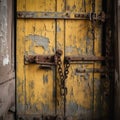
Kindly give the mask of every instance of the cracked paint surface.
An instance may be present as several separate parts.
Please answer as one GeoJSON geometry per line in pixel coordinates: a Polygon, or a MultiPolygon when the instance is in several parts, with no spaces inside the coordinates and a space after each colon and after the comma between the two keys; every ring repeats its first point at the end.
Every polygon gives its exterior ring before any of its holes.
{"type": "MultiPolygon", "coordinates": [[[[58,19],[60,20],[48,19],[50,20],[44,19],[25,19],[27,20],[22,19],[18,19],[17,26],[17,87],[17,105],[18,103],[17,109],[19,109],[19,113],[32,114],[55,115],[55,114],[64,116],[64,102],[65,102],[62,98],[60,94],[60,80],[57,72],[55,68],[48,70],[39,69],[39,65],[32,64],[28,65],[24,65],[24,54],[30,55],[28,54],[38,55],[36,54],[45,55],[54,55],[56,49],[60,49],[63,51],[62,60],[63,62],[65,56],[91,56],[89,55],[101,56],[102,42],[102,26],[97,24],[94,29],[95,29],[95,38],[93,41],[92,30],[92,25],[91,21],[77,20],[66,20],[58,19]]],[[[92,61],[93,62],[82,62],[84,61],[78,63],[70,64],[69,74],[66,82],[66,86],[68,90],[68,93],[66,97],[66,115],[73,120],[86,119],[93,118],[93,114],[98,117],[107,111],[101,104],[102,103],[101,82],[102,80],[101,73],[97,73],[89,72],[81,73],[77,72],[77,69],[82,70],[88,70],[95,71],[92,69],[96,68],[101,69],[101,63],[92,61]]],[[[33,6],[33,1],[27,0],[25,1],[17,0],[18,7],[17,8],[18,11],[43,11],[45,12],[50,11],[54,12],[56,11],[61,12],[65,11],[76,12],[91,12],[91,0],[66,0],[66,2],[63,0],[58,0],[56,4],[54,0],[35,0],[33,6]]],[[[95,8],[96,12],[100,12],[102,8],[102,0],[97,0],[95,8]]],[[[105,106],[107,106],[107,102],[104,100],[105,106]]]]}
{"type": "MultiPolygon", "coordinates": [[[[36,43],[35,44],[35,46],[38,47],[43,47],[44,50],[45,48],[46,52],[48,50],[49,40],[48,38],[41,36],[37,35],[33,34],[35,35],[30,35],[25,37],[25,40],[32,40],[32,44],[36,43]]],[[[32,47],[31,49],[33,49],[32,47]]]]}

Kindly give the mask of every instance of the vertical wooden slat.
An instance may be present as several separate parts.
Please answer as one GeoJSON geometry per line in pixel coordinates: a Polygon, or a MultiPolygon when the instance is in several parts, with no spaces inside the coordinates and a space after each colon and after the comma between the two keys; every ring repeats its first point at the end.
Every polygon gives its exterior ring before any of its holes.
{"type": "MultiPolygon", "coordinates": [[[[66,84],[68,91],[66,105],[66,115],[75,120],[82,119],[92,119],[93,100],[93,74],[91,73],[84,73],[86,74],[76,72],[76,69],[85,69],[89,68],[93,69],[93,64],[77,64],[73,65],[71,64],[69,71],[68,79],[66,80],[66,84]]],[[[93,55],[93,41],[91,31],[92,31],[91,26],[91,22],[87,21],[79,20],[66,20],[66,26],[65,37],[66,35],[65,42],[65,55],[69,56],[92,55],[93,55]]],[[[87,3],[87,5],[89,1],[85,1],[81,0],[82,1],[76,0],[72,1],[67,1],[66,3],[67,9],[68,7],[71,11],[78,12],[85,12],[89,10],[90,6],[90,4],[89,3],[89,8],[87,9],[85,4],[87,3]],[[85,6],[82,5],[84,4],[85,6]]]]}
{"type": "MultiPolygon", "coordinates": [[[[17,46],[16,44],[17,48],[16,46],[17,50],[16,55],[17,56],[16,58],[17,62],[16,60],[17,64],[16,74],[17,84],[17,110],[18,114],[25,113],[25,80],[24,65],[24,38],[23,40],[25,33],[25,20],[17,20],[17,41],[16,39],[17,46]]],[[[17,10],[25,11],[25,1],[17,0],[17,10]]]]}
{"type": "MultiPolygon", "coordinates": [[[[59,49],[63,51],[63,52],[61,59],[63,63],[64,60],[64,50],[65,36],[64,37],[65,31],[64,20],[57,20],[56,23],[56,37],[57,49],[59,49]]],[[[63,98],[60,94],[60,82],[61,84],[60,78],[57,72],[57,79],[56,77],[57,83],[57,114],[63,116],[64,116],[64,96],[63,98]]],[[[63,0],[58,0],[60,1],[56,0],[57,6],[55,7],[57,7],[56,11],[59,12],[65,11],[65,1],[63,0]]],[[[62,64],[63,69],[64,67],[64,65],[62,64]]]]}
{"type": "MultiPolygon", "coordinates": [[[[54,94],[55,90],[55,85],[54,68],[53,69],[48,71],[39,69],[39,65],[27,65],[25,66],[26,70],[26,90],[27,108],[27,113],[30,114],[34,114],[38,113],[41,115],[47,114],[52,115],[56,114],[55,113],[55,98],[54,94]]],[[[36,55],[36,54],[47,55],[53,55],[55,52],[55,24],[54,20],[33,20],[29,19],[31,20],[27,20],[26,24],[26,28],[25,43],[26,49],[25,53],[27,54],[31,54],[36,55]]],[[[31,10],[40,11],[46,11],[46,8],[51,11],[51,7],[49,7],[49,3],[53,1],[53,0],[48,2],[44,1],[34,1],[35,4],[33,6],[33,1],[26,0],[26,5],[27,3],[26,9],[27,11],[31,10]],[[39,7],[40,3],[44,5],[46,7],[39,7]]],[[[55,8],[55,4],[52,3],[52,10],[56,9],[55,8]]]]}

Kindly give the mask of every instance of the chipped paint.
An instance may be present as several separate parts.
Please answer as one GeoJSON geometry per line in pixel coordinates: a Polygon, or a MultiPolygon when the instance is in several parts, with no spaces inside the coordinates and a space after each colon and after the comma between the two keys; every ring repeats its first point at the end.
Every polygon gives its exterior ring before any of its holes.
{"type": "Polygon", "coordinates": [[[67,48],[66,46],[66,53],[72,53],[74,48],[72,46],[68,46],[67,48]]]}
{"type": "Polygon", "coordinates": [[[10,64],[9,63],[9,56],[7,55],[3,60],[3,66],[10,64]]]}
{"type": "Polygon", "coordinates": [[[1,15],[0,20],[0,52],[1,58],[0,56],[0,61],[3,61],[0,63],[3,63],[3,66],[7,65],[9,62],[8,50],[8,46],[7,35],[8,35],[7,30],[7,0],[2,0],[0,3],[0,17],[1,15]]]}
{"type": "Polygon", "coordinates": [[[43,84],[47,84],[48,82],[48,75],[43,75],[43,84]]]}
{"type": "Polygon", "coordinates": [[[30,89],[34,89],[35,85],[34,87],[34,80],[32,80],[29,84],[30,89]]]}
{"type": "MultiPolygon", "coordinates": [[[[27,110],[23,113],[34,114],[38,113],[41,114],[50,115],[55,114],[55,110],[58,115],[64,115],[64,100],[60,94],[60,86],[61,86],[59,77],[56,68],[48,71],[47,70],[39,69],[39,65],[29,64],[31,65],[24,65],[24,57],[23,59],[24,54],[39,54],[43,55],[54,54],[56,49],[61,49],[63,52],[62,60],[64,60],[64,56],[84,56],[93,55],[94,51],[96,56],[98,55],[101,56],[101,45],[100,41],[102,40],[100,36],[101,36],[101,26],[95,26],[95,38],[93,42],[91,21],[83,20],[62,20],[60,19],[55,21],[54,18],[49,20],[47,19],[26,19],[26,21],[18,19],[18,25],[17,36],[18,40],[17,47],[18,45],[17,56],[18,60],[17,63],[18,73],[17,75],[20,81],[26,81],[25,84],[27,85],[20,84],[18,90],[21,94],[17,96],[21,98],[20,103],[26,102],[27,110]],[[22,92],[24,92],[26,96],[25,96],[27,100],[25,102],[25,99],[22,92]],[[24,27],[26,31],[21,31],[24,27]],[[33,83],[30,81],[33,80],[33,83]]],[[[66,83],[67,90],[68,92],[66,98],[66,114],[68,118],[72,117],[73,120],[86,119],[92,119],[92,114],[94,114],[94,108],[98,113],[100,106],[100,102],[101,95],[100,91],[101,83],[101,73],[97,74],[92,72],[88,73],[80,73],[76,72],[76,69],[84,70],[89,70],[93,71],[94,68],[101,68],[101,63],[92,62],[85,62],[81,61],[81,62],[70,64],[69,74],[66,83]]],[[[60,0],[55,3],[55,0],[49,0],[49,2],[46,0],[38,0],[34,1],[35,9],[32,1],[26,0],[26,4],[24,1],[18,0],[18,7],[17,5],[19,11],[32,11],[39,12],[37,11],[43,12],[50,11],[54,12],[56,7],[57,8],[56,12],[66,12],[65,6],[67,7],[67,11],[74,12],[83,12],[85,11],[89,13],[91,12],[91,0],[65,0],[60,0]],[[26,9],[22,7],[22,6],[26,6],[26,9]]],[[[96,10],[99,11],[101,6],[101,0],[97,0],[96,3],[96,10]]],[[[46,17],[48,15],[46,12],[46,17]]]]}
{"type": "Polygon", "coordinates": [[[68,110],[68,116],[73,116],[76,115],[78,117],[78,116],[85,116],[88,117],[88,116],[91,116],[91,113],[92,113],[90,109],[88,109],[86,110],[86,108],[84,108],[83,106],[79,105],[75,101],[70,101],[69,104],[67,105],[69,107],[67,109],[68,110]],[[86,115],[87,115],[87,116],[86,115]]]}
{"type": "Polygon", "coordinates": [[[81,55],[83,51],[81,48],[77,47],[77,45],[73,45],[75,46],[66,46],[65,51],[68,55],[75,53],[78,53],[76,54],[81,55]]]}
{"type": "MultiPolygon", "coordinates": [[[[48,50],[49,42],[49,38],[42,36],[34,34],[34,35],[31,34],[27,36],[26,35],[25,40],[32,40],[33,44],[32,42],[33,45],[35,42],[36,45],[34,46],[38,47],[42,47],[47,51],[48,50]]],[[[32,47],[32,46],[31,45],[31,47],[32,47]]]]}
{"type": "Polygon", "coordinates": [[[60,32],[61,30],[61,29],[58,25],[57,27],[57,32],[60,32]]]}

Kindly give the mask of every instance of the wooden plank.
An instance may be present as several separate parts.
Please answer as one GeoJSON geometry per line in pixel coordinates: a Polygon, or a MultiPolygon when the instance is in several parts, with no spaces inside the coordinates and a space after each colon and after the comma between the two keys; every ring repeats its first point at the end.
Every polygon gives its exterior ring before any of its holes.
{"type": "Polygon", "coordinates": [[[92,55],[93,51],[93,42],[91,34],[90,23],[91,22],[85,21],[81,21],[79,20],[75,21],[71,20],[67,20],[66,23],[66,47],[65,45],[66,56],[73,56],[71,55],[78,56],[83,56],[92,55]],[[74,29],[74,33],[73,31],[74,29]]]}
{"type": "MultiPolygon", "coordinates": [[[[80,69],[82,68],[88,71],[88,69],[93,69],[93,65],[92,63],[84,64],[76,63],[74,64],[70,64],[69,72],[68,77],[66,81],[66,86],[68,90],[66,91],[68,91],[66,103],[66,116],[68,116],[72,119],[74,120],[85,119],[92,119],[93,107],[93,73],[78,73],[77,74],[76,69],[80,69]]],[[[92,56],[93,54],[93,42],[91,32],[90,26],[91,28],[91,22],[83,20],[66,20],[66,25],[65,23],[66,28],[65,35],[65,56],[69,56],[72,57],[73,55],[76,56],[92,56]]],[[[82,0],[67,0],[66,3],[67,4],[66,8],[68,8],[73,12],[85,12],[86,10],[85,6],[82,5],[84,4],[82,0]]],[[[80,60],[79,58],[78,62],[80,60]]]]}
{"type": "MultiPolygon", "coordinates": [[[[57,49],[59,49],[63,51],[63,55],[61,57],[63,63],[64,60],[64,46],[65,38],[64,34],[65,30],[64,25],[64,21],[62,20],[57,20],[57,22],[56,26],[57,24],[56,29],[56,35],[57,49]]],[[[57,79],[56,77],[57,81],[57,100],[59,103],[57,106],[57,114],[60,115],[64,116],[64,100],[63,96],[60,95],[60,87],[61,83],[60,78],[57,72],[57,79]]],[[[62,63],[62,67],[64,70],[64,66],[62,63]]]]}
{"type": "Polygon", "coordinates": [[[69,11],[82,12],[86,12],[86,13],[91,11],[91,0],[66,0],[66,9],[67,11],[71,10],[69,11]]]}
{"type": "MultiPolygon", "coordinates": [[[[26,75],[27,85],[26,87],[28,96],[27,97],[28,108],[27,111],[29,113],[35,113],[39,112],[41,114],[49,114],[53,115],[55,111],[54,98],[54,79],[55,79],[53,74],[54,70],[50,70],[50,71],[39,69],[39,65],[28,65],[30,66],[25,66],[26,70],[26,75]]],[[[26,52],[28,52],[28,54],[39,54],[37,53],[46,54],[52,54],[54,51],[54,26],[53,28],[51,27],[55,25],[53,21],[29,21],[27,25],[27,30],[26,38],[29,38],[27,39],[26,40],[26,52]],[[31,34],[30,31],[33,28],[28,26],[33,26],[35,27],[34,32],[33,30],[31,34]],[[42,31],[39,30],[41,29],[42,31]],[[42,41],[44,42],[41,42],[42,41]]]]}
{"type": "MultiPolygon", "coordinates": [[[[17,84],[16,88],[17,92],[16,99],[17,97],[17,114],[24,114],[25,112],[25,100],[26,102],[25,97],[25,74],[24,70],[25,72],[24,67],[24,38],[23,40],[25,33],[25,20],[17,20],[17,31],[16,35],[17,33],[16,46],[17,49],[16,54],[16,65],[17,65],[16,69],[17,67],[16,72],[16,76],[17,84]]],[[[17,10],[25,10],[25,1],[17,0],[17,10]]]]}
{"type": "MultiPolygon", "coordinates": [[[[63,51],[63,53],[61,57],[62,63],[64,60],[64,50],[65,36],[65,21],[63,20],[58,20],[57,18],[56,23],[56,49],[59,49],[63,51]]],[[[59,115],[57,116],[64,116],[64,97],[60,95],[60,89],[61,83],[60,76],[57,74],[59,74],[57,69],[56,77],[57,75],[56,80],[56,86],[57,100],[57,112],[55,112],[59,115]]],[[[64,14],[65,8],[65,0],[56,0],[56,13],[59,12],[57,13],[61,13],[63,12],[64,14]]],[[[62,68],[64,69],[64,64],[62,64],[62,68]]],[[[57,68],[58,70],[58,67],[57,68]]]]}
{"type": "Polygon", "coordinates": [[[44,11],[49,12],[47,11],[52,12],[56,11],[55,10],[55,0],[27,0],[26,2],[26,6],[27,8],[26,11],[33,11],[38,12],[38,11],[42,12],[46,12],[44,11]],[[28,6],[29,7],[27,7],[27,6],[28,6]]]}
{"type": "MultiPolygon", "coordinates": [[[[39,69],[39,65],[33,65],[35,64],[31,65],[25,65],[26,79],[26,103],[27,101],[26,112],[28,114],[34,114],[38,113],[41,115],[47,114],[52,115],[56,114],[55,113],[55,74],[54,76],[55,72],[54,67],[53,69],[48,71],[48,70],[39,69]]],[[[39,54],[44,55],[53,55],[55,52],[55,24],[54,20],[49,20],[51,21],[45,20],[39,20],[27,19],[26,22],[25,27],[26,25],[26,30],[24,38],[25,44],[25,54],[31,55],[35,55],[39,54]]],[[[40,10],[44,8],[39,8],[39,6],[37,5],[39,2],[38,0],[34,1],[34,7],[33,5],[33,1],[31,0],[26,0],[26,5],[27,3],[26,9],[29,10],[40,10]]],[[[47,6],[47,2],[42,1],[40,2],[47,6]]],[[[54,6],[53,4],[52,8],[54,6]]]]}
{"type": "Polygon", "coordinates": [[[82,72],[80,73],[77,72],[76,69],[81,69],[81,68],[86,70],[87,72],[89,69],[93,69],[93,64],[72,64],[71,66],[70,64],[68,79],[67,77],[66,83],[67,91],[68,91],[66,103],[66,116],[68,116],[72,118],[74,120],[78,120],[82,118],[83,119],[88,119],[92,117],[93,103],[93,73],[82,72]]]}

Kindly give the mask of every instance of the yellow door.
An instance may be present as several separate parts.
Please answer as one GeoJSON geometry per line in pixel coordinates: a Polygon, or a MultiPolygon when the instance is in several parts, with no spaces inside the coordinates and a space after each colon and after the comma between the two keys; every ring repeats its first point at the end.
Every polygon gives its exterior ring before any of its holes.
{"type": "Polygon", "coordinates": [[[16,76],[17,82],[17,113],[18,119],[22,118],[25,120],[58,120],[62,120],[66,117],[66,120],[88,120],[96,118],[107,118],[109,106],[108,105],[108,101],[104,94],[107,90],[103,87],[104,75],[104,69],[103,65],[104,57],[102,51],[103,51],[104,41],[102,37],[102,25],[103,27],[104,14],[100,14],[102,11],[102,0],[17,0],[17,36],[16,41],[17,45],[17,58],[16,56],[17,64],[16,76]],[[103,18],[98,16],[99,14],[103,16],[103,18]],[[60,52],[63,54],[60,56],[60,52]]]}

